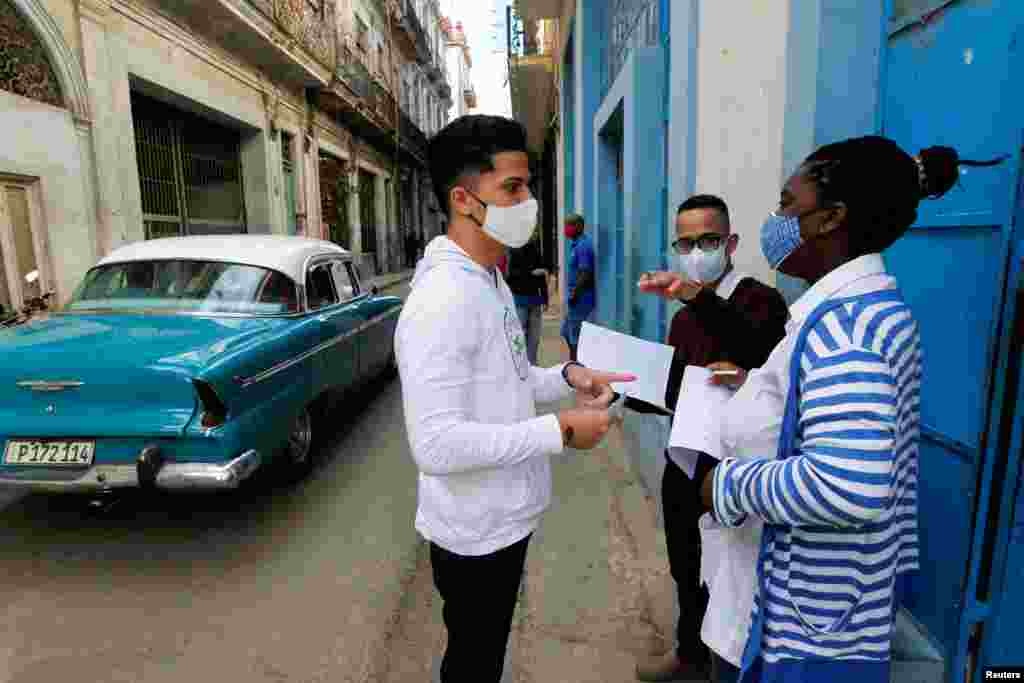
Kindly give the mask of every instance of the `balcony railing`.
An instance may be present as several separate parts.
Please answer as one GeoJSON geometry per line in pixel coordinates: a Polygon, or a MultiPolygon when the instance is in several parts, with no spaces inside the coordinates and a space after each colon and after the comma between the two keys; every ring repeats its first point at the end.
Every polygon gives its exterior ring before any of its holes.
{"type": "Polygon", "coordinates": [[[417,61],[422,65],[428,65],[431,61],[430,41],[422,23],[416,12],[411,0],[404,0],[403,9],[406,19],[410,25],[415,38],[416,49],[417,53],[417,61]]]}
{"type": "Polygon", "coordinates": [[[371,85],[373,81],[369,71],[361,61],[354,59],[350,59],[338,66],[338,71],[339,75],[349,88],[363,100],[368,101],[371,97],[371,85]]]}
{"type": "Polygon", "coordinates": [[[402,143],[407,149],[420,158],[425,160],[427,156],[427,137],[423,132],[403,110],[400,114],[400,128],[399,133],[402,143]]]}
{"type": "Polygon", "coordinates": [[[390,18],[397,46],[407,60],[414,61],[418,59],[418,55],[416,43],[416,33],[410,16],[412,9],[408,2],[402,1],[396,3],[398,10],[391,13],[390,18]]]}
{"type": "Polygon", "coordinates": [[[373,80],[371,83],[371,97],[368,103],[376,114],[389,130],[395,130],[396,101],[393,95],[377,81],[373,80]]]}
{"type": "Polygon", "coordinates": [[[386,130],[395,130],[395,99],[388,89],[375,78],[363,62],[343,49],[342,54],[348,57],[338,65],[338,76],[359,98],[368,113],[378,125],[386,130]]]}
{"type": "Polygon", "coordinates": [[[197,35],[217,41],[242,59],[259,65],[260,69],[276,80],[296,86],[307,87],[323,86],[329,81],[336,60],[335,3],[326,1],[318,10],[305,1],[299,4],[261,0],[206,0],[202,3],[173,0],[152,0],[158,9],[174,20],[186,26],[197,35]],[[201,3],[203,12],[194,11],[201,3]]]}

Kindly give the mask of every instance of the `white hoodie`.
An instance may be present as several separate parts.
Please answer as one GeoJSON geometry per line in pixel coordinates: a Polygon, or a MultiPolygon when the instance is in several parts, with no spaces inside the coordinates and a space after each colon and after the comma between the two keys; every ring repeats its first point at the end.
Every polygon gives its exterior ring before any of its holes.
{"type": "Polygon", "coordinates": [[[497,269],[492,273],[474,261],[452,241],[443,235],[430,242],[412,280],[412,291],[403,308],[395,334],[395,348],[401,380],[406,426],[412,454],[419,470],[416,528],[424,538],[455,554],[473,556],[489,554],[519,541],[534,531],[551,499],[550,455],[561,453],[564,445],[556,415],[536,416],[535,402],[557,401],[572,394],[561,374],[563,365],[542,369],[530,365],[512,294],[497,269]]]}

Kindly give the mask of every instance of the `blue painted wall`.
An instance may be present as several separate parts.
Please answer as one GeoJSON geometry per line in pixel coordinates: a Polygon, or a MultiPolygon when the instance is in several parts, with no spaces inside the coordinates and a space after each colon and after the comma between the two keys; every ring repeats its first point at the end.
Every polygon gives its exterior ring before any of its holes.
{"type": "Polygon", "coordinates": [[[637,49],[632,57],[632,88],[625,112],[625,164],[626,174],[625,201],[626,229],[625,244],[629,251],[628,267],[622,284],[628,308],[624,313],[630,334],[654,341],[664,340],[663,317],[664,305],[659,297],[639,294],[636,287],[641,271],[659,269],[668,246],[666,233],[664,229],[667,193],[666,186],[665,150],[668,143],[665,122],[665,83],[666,53],[663,47],[637,49]]]}
{"type": "Polygon", "coordinates": [[[664,109],[665,51],[661,46],[636,49],[627,60],[596,115],[595,155],[597,159],[594,182],[599,190],[596,197],[598,226],[596,240],[599,295],[597,320],[605,325],[630,334],[653,340],[664,339],[662,305],[656,297],[637,296],[634,289],[641,271],[660,268],[667,243],[664,226],[666,191],[665,148],[667,144],[664,109]]]}
{"type": "Polygon", "coordinates": [[[618,185],[618,157],[622,153],[623,117],[621,101],[603,122],[598,123],[596,139],[593,145],[596,163],[593,181],[597,188],[594,216],[596,228],[592,232],[596,253],[597,287],[598,291],[596,317],[599,324],[624,331],[621,323],[616,284],[616,271],[619,266],[621,244],[615,238],[618,227],[621,223],[620,211],[621,195],[618,185]]]}
{"type": "MultiPolygon", "coordinates": [[[[587,223],[587,229],[593,238],[598,232],[594,219],[597,213],[596,198],[597,189],[593,181],[596,164],[594,141],[594,118],[600,104],[600,95],[604,60],[603,39],[603,4],[577,0],[573,41],[575,71],[574,96],[575,113],[574,120],[576,138],[574,168],[574,188],[575,210],[583,215],[587,223]]],[[[568,308],[568,292],[562,287],[563,307],[568,308]]],[[[598,288],[597,299],[599,306],[603,294],[598,288]]]]}
{"type": "MultiPolygon", "coordinates": [[[[602,100],[595,117],[593,145],[596,163],[591,178],[596,191],[597,219],[600,225],[595,232],[598,263],[598,304],[597,319],[599,323],[649,340],[664,341],[666,325],[666,306],[658,297],[639,295],[635,287],[640,271],[665,268],[664,256],[668,245],[668,166],[671,162],[667,108],[678,84],[669,87],[669,32],[673,15],[669,12],[681,3],[664,0],[659,9],[661,39],[658,46],[634,49],[602,100]],[[619,187],[616,156],[622,155],[622,179],[619,187]]],[[[660,495],[661,455],[668,433],[668,422],[658,417],[627,412],[625,430],[633,462],[646,488],[654,495],[660,495]]],[[[691,143],[688,150],[691,182],[694,147],[691,143]]],[[[682,136],[692,142],[695,136],[685,132],[682,136]]],[[[695,37],[695,25],[685,29],[695,37]]],[[[603,51],[606,36],[600,36],[603,51]]],[[[692,101],[684,105],[692,110],[692,101]]]]}
{"type": "Polygon", "coordinates": [[[576,109],[575,105],[576,95],[576,80],[574,56],[575,49],[572,28],[570,34],[562,65],[563,82],[562,87],[562,99],[561,106],[563,131],[565,207],[565,215],[576,212],[576,109]]]}
{"type": "Polygon", "coordinates": [[[821,0],[820,12],[819,57],[815,114],[815,147],[848,138],[877,132],[877,115],[879,96],[879,80],[882,45],[883,2],[876,0],[867,3],[862,0],[821,0]]]}

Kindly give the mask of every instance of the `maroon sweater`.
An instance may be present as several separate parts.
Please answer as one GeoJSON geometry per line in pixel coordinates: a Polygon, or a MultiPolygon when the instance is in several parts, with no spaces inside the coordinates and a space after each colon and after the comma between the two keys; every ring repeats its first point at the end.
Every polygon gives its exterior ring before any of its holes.
{"type": "MultiPolygon", "coordinates": [[[[729,299],[724,299],[709,289],[701,290],[698,295],[673,317],[668,342],[675,350],[666,390],[666,405],[672,407],[676,404],[684,370],[688,364],[703,367],[713,362],[728,361],[746,370],[762,366],[774,348],[784,337],[788,311],[785,301],[778,291],[752,278],[742,278],[729,299]]],[[[667,414],[662,409],[637,399],[628,398],[625,406],[638,412],[667,414]]]]}

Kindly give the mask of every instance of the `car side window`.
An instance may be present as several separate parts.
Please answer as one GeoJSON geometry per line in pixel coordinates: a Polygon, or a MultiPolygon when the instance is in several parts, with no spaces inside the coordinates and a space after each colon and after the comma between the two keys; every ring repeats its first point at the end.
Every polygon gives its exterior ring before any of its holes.
{"type": "Polygon", "coordinates": [[[315,310],[338,303],[339,299],[334,287],[331,271],[331,263],[320,263],[311,267],[307,274],[307,298],[310,310],[315,310]]]}
{"type": "Polygon", "coordinates": [[[291,313],[298,310],[298,304],[295,287],[289,278],[279,272],[271,272],[265,281],[259,297],[259,303],[275,304],[281,307],[281,311],[291,313]]]}
{"type": "Polygon", "coordinates": [[[335,284],[341,297],[341,301],[347,301],[358,296],[359,292],[357,286],[352,279],[348,270],[345,262],[339,260],[332,263],[332,270],[335,284]]]}
{"type": "Polygon", "coordinates": [[[360,278],[358,268],[352,261],[346,261],[345,266],[352,281],[355,287],[357,294],[361,294],[365,291],[360,278]]]}

